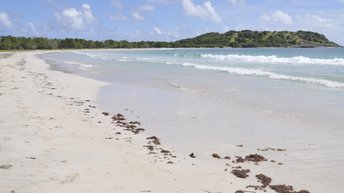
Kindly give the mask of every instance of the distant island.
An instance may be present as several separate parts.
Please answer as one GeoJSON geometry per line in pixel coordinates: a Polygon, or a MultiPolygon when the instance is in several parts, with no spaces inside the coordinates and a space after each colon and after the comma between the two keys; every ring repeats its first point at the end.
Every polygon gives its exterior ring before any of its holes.
{"type": "Polygon", "coordinates": [[[30,50],[41,49],[45,50],[54,49],[78,49],[121,48],[201,48],[221,48],[225,47],[242,48],[271,47],[287,47],[304,48],[327,47],[340,47],[339,45],[328,40],[323,34],[307,31],[299,31],[295,32],[287,31],[259,31],[244,30],[240,31],[229,31],[225,33],[215,33],[217,32],[206,33],[193,38],[184,39],[172,42],[160,41],[147,41],[131,42],[124,40],[120,41],[110,40],[98,41],[75,38],[55,39],[40,37],[29,38],[25,37],[1,36],[0,39],[0,50],[30,50]]]}
{"type": "Polygon", "coordinates": [[[208,33],[192,38],[185,39],[174,42],[177,47],[227,47],[242,48],[265,47],[303,47],[307,48],[311,47],[339,47],[339,45],[335,43],[330,41],[322,34],[316,33],[317,32],[303,31],[292,32],[290,31],[259,31],[243,30],[241,31],[229,31],[225,33],[208,33]]]}

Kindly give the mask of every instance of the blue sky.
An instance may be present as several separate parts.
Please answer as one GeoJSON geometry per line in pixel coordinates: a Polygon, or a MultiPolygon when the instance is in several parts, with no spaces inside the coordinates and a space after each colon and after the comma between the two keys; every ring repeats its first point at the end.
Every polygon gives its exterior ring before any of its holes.
{"type": "Polygon", "coordinates": [[[132,41],[147,40],[164,40],[169,41],[194,36],[211,31],[220,32],[245,29],[258,30],[308,30],[323,33],[331,40],[344,45],[344,0],[224,0],[0,0],[0,35],[29,36],[41,36],[53,38],[76,37],[97,40],[111,39],[120,40],[124,39],[132,41]]]}

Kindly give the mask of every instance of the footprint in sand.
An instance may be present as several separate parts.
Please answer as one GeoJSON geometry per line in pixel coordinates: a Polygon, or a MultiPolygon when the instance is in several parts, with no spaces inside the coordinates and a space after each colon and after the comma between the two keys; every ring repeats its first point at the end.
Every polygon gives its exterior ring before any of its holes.
{"type": "Polygon", "coordinates": [[[3,164],[5,165],[0,165],[0,169],[8,169],[12,168],[12,165],[10,164],[3,164]]]}
{"type": "Polygon", "coordinates": [[[75,179],[80,175],[77,173],[73,173],[73,174],[66,176],[64,180],[59,183],[64,184],[73,183],[71,182],[75,181],[75,179]]]}

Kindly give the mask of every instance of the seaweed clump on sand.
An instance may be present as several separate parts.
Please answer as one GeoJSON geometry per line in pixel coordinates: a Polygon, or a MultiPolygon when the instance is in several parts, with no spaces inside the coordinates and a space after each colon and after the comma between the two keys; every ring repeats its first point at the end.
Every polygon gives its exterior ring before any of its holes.
{"type": "Polygon", "coordinates": [[[244,157],[244,158],[240,156],[235,156],[236,159],[231,162],[236,163],[252,162],[259,163],[257,162],[267,161],[267,160],[264,156],[257,154],[250,154],[244,157]]]}
{"type": "Polygon", "coordinates": [[[114,122],[117,121],[122,121],[126,120],[122,114],[118,113],[118,114],[112,116],[111,118],[114,122]]]}
{"type": "Polygon", "coordinates": [[[278,193],[294,193],[293,188],[291,185],[286,185],[282,184],[284,185],[271,185],[269,186],[270,188],[278,193]]]}
{"type": "Polygon", "coordinates": [[[231,171],[232,174],[239,178],[246,178],[250,175],[247,174],[251,171],[248,169],[235,169],[231,171]]]}
{"type": "Polygon", "coordinates": [[[311,193],[307,190],[302,190],[297,193],[311,193]]]}
{"type": "Polygon", "coordinates": [[[272,180],[271,178],[263,174],[258,174],[257,176],[256,174],[256,178],[260,181],[258,182],[262,183],[262,187],[264,188],[270,185],[270,184],[272,180]]]}
{"type": "Polygon", "coordinates": [[[161,145],[160,140],[157,138],[159,137],[153,136],[145,138],[148,140],[150,140],[150,142],[156,145],[161,145]]]}
{"type": "Polygon", "coordinates": [[[221,159],[221,156],[216,153],[214,153],[213,152],[212,157],[217,159],[221,159]]]}
{"type": "Polygon", "coordinates": [[[257,185],[249,185],[245,187],[247,188],[254,188],[255,190],[259,190],[266,191],[266,187],[269,186],[272,180],[271,178],[263,174],[258,174],[259,175],[256,175],[257,180],[258,178],[258,183],[259,181],[262,185],[261,186],[257,185]]]}
{"type": "Polygon", "coordinates": [[[257,162],[267,161],[267,160],[264,156],[257,154],[249,154],[251,155],[247,155],[245,158],[245,161],[250,161],[258,163],[257,162]]]}
{"type": "MultiPolygon", "coordinates": [[[[141,123],[137,121],[135,121],[125,122],[126,118],[122,114],[118,113],[118,114],[112,116],[111,118],[114,123],[118,126],[124,128],[125,128],[126,131],[129,131],[135,134],[138,134],[146,129],[143,128],[141,128],[137,127],[142,124],[141,123]]],[[[105,115],[104,112],[103,114],[105,115]]]]}
{"type": "Polygon", "coordinates": [[[278,193],[311,193],[307,190],[294,191],[293,186],[289,185],[284,185],[285,184],[281,185],[271,185],[269,186],[270,188],[278,193]]]}
{"type": "Polygon", "coordinates": [[[236,156],[235,158],[237,158],[231,162],[235,163],[241,163],[245,162],[245,159],[240,156],[236,156]]]}

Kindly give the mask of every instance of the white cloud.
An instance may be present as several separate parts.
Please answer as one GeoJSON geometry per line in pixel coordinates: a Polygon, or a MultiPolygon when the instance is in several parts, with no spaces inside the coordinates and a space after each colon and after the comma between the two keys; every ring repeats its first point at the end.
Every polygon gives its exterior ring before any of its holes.
{"type": "Polygon", "coordinates": [[[234,6],[242,5],[245,4],[245,0],[229,0],[230,3],[234,6]]]}
{"type": "Polygon", "coordinates": [[[275,12],[270,15],[265,14],[264,13],[261,17],[262,20],[267,21],[271,21],[284,24],[289,25],[290,25],[294,22],[293,21],[292,17],[288,14],[279,10],[276,10],[275,12]]]}
{"type": "Polygon", "coordinates": [[[334,27],[333,23],[328,19],[321,17],[318,15],[306,15],[305,18],[306,25],[310,25],[316,27],[326,28],[330,28],[334,27]]]}
{"type": "Polygon", "coordinates": [[[211,2],[212,1],[206,1],[201,5],[197,5],[192,2],[192,0],[182,0],[182,4],[185,12],[187,15],[201,17],[199,18],[205,19],[209,19],[215,22],[221,22],[221,18],[220,17],[215,10],[211,2]]]}
{"type": "Polygon", "coordinates": [[[89,4],[84,4],[82,5],[83,9],[83,16],[85,20],[85,21],[87,24],[91,24],[95,22],[95,19],[92,13],[91,8],[89,4]]]}
{"type": "Polygon", "coordinates": [[[162,36],[162,32],[160,28],[156,27],[154,27],[153,30],[155,34],[160,36],[161,34],[162,36]]]}
{"type": "Polygon", "coordinates": [[[146,5],[143,5],[140,7],[136,9],[137,10],[132,12],[132,16],[135,20],[140,21],[144,20],[145,19],[143,15],[142,14],[142,13],[150,11],[154,11],[155,7],[153,5],[149,4],[144,4],[146,5]]]}
{"type": "Polygon", "coordinates": [[[272,17],[273,15],[273,20],[277,22],[280,22],[285,24],[290,25],[293,23],[292,18],[289,14],[283,12],[278,10],[277,10],[273,13],[272,17]]]}
{"type": "Polygon", "coordinates": [[[7,13],[3,12],[0,12],[0,24],[7,28],[11,28],[12,27],[12,23],[7,13]]]}
{"type": "Polygon", "coordinates": [[[266,14],[262,14],[264,15],[261,15],[261,19],[264,21],[271,21],[271,17],[266,14]]]}
{"type": "Polygon", "coordinates": [[[112,3],[112,5],[118,9],[123,9],[123,6],[121,1],[119,0],[113,0],[112,3]]]}
{"type": "Polygon", "coordinates": [[[71,24],[71,28],[76,29],[81,29],[83,26],[84,25],[82,16],[82,12],[80,12],[73,8],[68,8],[70,9],[65,9],[62,13],[62,17],[69,23],[71,24]]]}
{"type": "Polygon", "coordinates": [[[84,4],[82,5],[82,9],[83,10],[79,11],[74,8],[70,8],[63,10],[64,11],[60,14],[61,13],[56,13],[55,16],[56,16],[58,20],[62,21],[64,24],[72,29],[79,30],[84,29],[86,25],[92,24],[96,21],[93,15],[91,10],[91,6],[88,4],[84,4]]]}
{"type": "Polygon", "coordinates": [[[132,15],[135,20],[140,21],[144,20],[144,17],[138,12],[132,12],[132,15]]]}
{"type": "Polygon", "coordinates": [[[147,4],[142,6],[139,8],[139,10],[144,11],[153,11],[155,8],[153,5],[147,4]]]}

